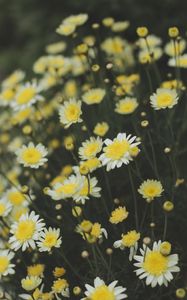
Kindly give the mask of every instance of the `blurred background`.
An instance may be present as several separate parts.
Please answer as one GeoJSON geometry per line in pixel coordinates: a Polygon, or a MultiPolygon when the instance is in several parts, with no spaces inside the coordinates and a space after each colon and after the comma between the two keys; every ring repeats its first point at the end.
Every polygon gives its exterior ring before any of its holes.
{"type": "Polygon", "coordinates": [[[30,69],[35,59],[44,53],[45,45],[59,40],[59,36],[55,32],[56,27],[60,24],[63,18],[69,15],[79,13],[89,13],[90,19],[86,26],[93,22],[101,20],[104,17],[111,16],[116,18],[116,20],[130,20],[131,26],[125,34],[129,34],[128,39],[134,39],[136,35],[135,28],[141,25],[147,25],[153,33],[160,35],[163,37],[167,35],[167,27],[175,25],[179,26],[182,32],[185,33],[187,21],[186,15],[187,5],[187,0],[95,0],[0,0],[0,78],[2,78],[16,68],[20,68],[26,71],[30,69]]]}

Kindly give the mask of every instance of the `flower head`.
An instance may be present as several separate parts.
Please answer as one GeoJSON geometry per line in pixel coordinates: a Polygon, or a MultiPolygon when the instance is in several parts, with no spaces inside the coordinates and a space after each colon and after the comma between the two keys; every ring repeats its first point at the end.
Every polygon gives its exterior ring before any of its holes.
{"type": "Polygon", "coordinates": [[[39,246],[39,251],[41,252],[48,251],[48,252],[52,250],[52,248],[59,248],[61,244],[60,229],[57,229],[49,227],[49,229],[43,229],[45,230],[40,233],[39,241],[37,243],[38,248],[39,246]]]}
{"type": "Polygon", "coordinates": [[[151,179],[147,179],[149,180],[144,181],[140,186],[138,190],[138,191],[147,202],[151,202],[154,198],[159,197],[160,197],[162,193],[164,190],[160,181],[151,179]]]}
{"type": "Polygon", "coordinates": [[[150,102],[152,107],[156,110],[164,109],[169,108],[171,108],[177,104],[179,98],[175,90],[173,89],[160,88],[155,91],[157,92],[153,94],[150,98],[150,102]]]}
{"type": "Polygon", "coordinates": [[[112,211],[110,219],[110,222],[114,224],[117,224],[123,221],[127,218],[129,213],[128,212],[126,209],[126,207],[119,207],[117,208],[113,211],[112,211]]]}
{"type": "Polygon", "coordinates": [[[8,250],[0,250],[0,280],[2,276],[7,276],[9,274],[14,274],[15,272],[14,270],[15,264],[12,264],[11,261],[14,256],[14,253],[8,250]]]}
{"type": "Polygon", "coordinates": [[[70,99],[69,101],[65,101],[63,105],[61,105],[59,111],[60,121],[64,126],[66,128],[70,127],[71,125],[75,123],[79,123],[83,121],[82,120],[80,117],[82,113],[81,108],[81,101],[77,101],[74,99],[70,99]]]}

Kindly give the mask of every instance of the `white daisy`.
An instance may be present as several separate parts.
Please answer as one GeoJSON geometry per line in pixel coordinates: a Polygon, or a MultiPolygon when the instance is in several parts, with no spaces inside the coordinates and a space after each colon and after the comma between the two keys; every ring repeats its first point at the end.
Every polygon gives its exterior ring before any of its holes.
{"type": "MultiPolygon", "coordinates": [[[[4,197],[11,205],[15,207],[18,206],[28,206],[30,201],[29,196],[25,194],[21,192],[21,187],[17,186],[19,187],[13,187],[5,191],[4,197]]],[[[30,195],[31,198],[34,199],[34,196],[32,195],[30,195]]]]}
{"type": "Polygon", "coordinates": [[[87,199],[88,200],[90,196],[95,197],[93,198],[98,198],[102,195],[100,194],[101,188],[97,186],[98,182],[98,181],[96,177],[90,178],[91,177],[87,178],[86,176],[82,176],[83,178],[83,183],[84,181],[82,188],[75,194],[73,198],[75,202],[81,202],[83,205],[87,199]]]}
{"type": "Polygon", "coordinates": [[[119,286],[116,287],[118,281],[114,281],[108,285],[106,285],[104,281],[98,277],[94,279],[94,286],[92,287],[91,285],[87,284],[85,285],[86,289],[85,296],[87,297],[80,299],[83,300],[89,299],[92,300],[106,300],[110,299],[115,300],[119,300],[127,298],[127,296],[124,292],[126,291],[126,288],[119,286]]]}
{"type": "Polygon", "coordinates": [[[106,165],[107,167],[107,171],[111,171],[110,170],[115,168],[116,167],[118,168],[122,166],[122,164],[128,164],[132,158],[130,154],[130,149],[140,144],[140,142],[133,142],[136,140],[136,136],[128,135],[125,133],[119,133],[116,138],[112,139],[114,140],[107,139],[103,142],[106,146],[102,149],[104,153],[101,154],[99,158],[101,161],[103,166],[106,165]]]}
{"type": "Polygon", "coordinates": [[[39,101],[43,101],[44,100],[43,96],[39,95],[40,89],[40,88],[34,80],[32,83],[28,82],[21,86],[18,90],[16,94],[15,99],[11,104],[14,109],[17,110],[21,110],[26,108],[39,101]]]}
{"type": "Polygon", "coordinates": [[[77,101],[73,98],[68,101],[66,101],[60,106],[59,113],[60,121],[64,126],[66,128],[70,127],[71,125],[75,123],[79,123],[83,121],[82,120],[80,117],[82,113],[81,108],[81,101],[77,101]]]}
{"type": "Polygon", "coordinates": [[[137,276],[141,279],[146,278],[146,285],[151,285],[151,287],[155,287],[157,285],[163,285],[168,286],[168,282],[170,282],[173,278],[172,272],[179,272],[180,270],[178,266],[177,267],[178,261],[178,255],[174,254],[166,256],[162,254],[160,250],[162,242],[158,241],[159,242],[154,242],[152,251],[148,246],[144,245],[143,244],[143,249],[140,249],[141,255],[136,255],[135,254],[134,259],[138,262],[133,265],[139,268],[135,271],[137,276]]]}
{"type": "Polygon", "coordinates": [[[49,229],[44,228],[46,229],[40,233],[39,241],[37,243],[38,248],[39,246],[39,251],[42,252],[46,251],[50,252],[53,247],[58,248],[59,248],[62,242],[61,240],[60,233],[60,229],[57,229],[49,227],[49,229]]]}
{"type": "Polygon", "coordinates": [[[40,143],[39,144],[35,146],[31,141],[28,145],[29,146],[24,145],[19,149],[16,152],[18,162],[24,165],[24,167],[28,167],[37,169],[38,167],[43,165],[47,160],[48,159],[44,156],[47,156],[48,152],[46,148],[40,143]]]}
{"type": "Polygon", "coordinates": [[[27,213],[21,216],[19,220],[12,225],[11,228],[10,233],[12,233],[12,235],[9,240],[10,245],[13,250],[17,251],[21,247],[23,252],[24,251],[29,247],[33,248],[34,250],[35,246],[36,248],[35,241],[39,239],[40,233],[45,225],[45,224],[41,222],[44,220],[40,219],[39,220],[40,216],[38,214],[37,216],[33,210],[30,214],[27,213]]]}
{"type": "Polygon", "coordinates": [[[15,254],[12,252],[8,250],[0,250],[0,280],[2,276],[7,276],[9,274],[14,274],[15,272],[14,270],[15,264],[12,264],[11,261],[15,254]]]}
{"type": "Polygon", "coordinates": [[[97,138],[93,137],[90,137],[90,139],[83,142],[81,147],[79,149],[79,157],[83,160],[87,160],[96,157],[97,154],[101,151],[102,147],[102,139],[98,137],[97,138]]]}
{"type": "Polygon", "coordinates": [[[156,110],[164,109],[169,108],[171,108],[177,104],[178,102],[179,96],[178,98],[177,92],[173,89],[164,88],[160,88],[156,90],[156,94],[155,92],[152,96],[151,94],[150,100],[151,106],[156,110]]]}
{"type": "Polygon", "coordinates": [[[11,202],[10,204],[5,198],[1,198],[3,199],[0,199],[0,217],[6,217],[10,212],[12,208],[11,202]]]}
{"type": "Polygon", "coordinates": [[[27,291],[31,291],[38,287],[41,284],[42,280],[40,277],[36,276],[27,276],[27,277],[21,280],[21,282],[22,288],[26,290],[27,291]]]}
{"type": "Polygon", "coordinates": [[[75,197],[73,196],[82,188],[84,183],[83,178],[82,176],[78,175],[70,175],[68,178],[63,181],[63,183],[59,183],[59,182],[54,185],[53,189],[48,189],[47,194],[54,200],[59,200],[69,198],[75,197]]]}

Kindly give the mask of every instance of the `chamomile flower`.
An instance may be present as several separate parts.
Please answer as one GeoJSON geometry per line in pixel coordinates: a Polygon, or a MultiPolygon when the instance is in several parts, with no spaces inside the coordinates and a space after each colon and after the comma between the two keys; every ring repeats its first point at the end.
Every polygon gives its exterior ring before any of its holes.
{"type": "Polygon", "coordinates": [[[27,291],[31,291],[38,287],[41,284],[42,280],[40,277],[36,276],[27,276],[27,277],[21,280],[21,282],[22,288],[26,290],[27,291]]]}
{"type": "MultiPolygon", "coordinates": [[[[5,192],[4,196],[7,201],[13,206],[15,207],[18,206],[28,206],[29,202],[29,196],[21,192],[21,189],[15,188],[17,187],[12,187],[5,192]]],[[[33,195],[31,195],[32,200],[33,199],[33,195]]]]}
{"type": "Polygon", "coordinates": [[[16,251],[21,248],[23,252],[24,251],[29,247],[33,248],[34,250],[36,246],[35,241],[38,240],[41,231],[42,231],[45,224],[43,223],[42,222],[42,218],[41,220],[38,214],[37,216],[33,210],[30,214],[26,213],[27,214],[22,215],[18,221],[12,224],[10,232],[12,235],[9,240],[10,245],[12,249],[16,251]]]}
{"type": "Polygon", "coordinates": [[[116,105],[115,112],[116,112],[123,115],[130,114],[134,112],[138,106],[138,103],[136,98],[133,98],[127,97],[125,98],[120,100],[116,105]]]}
{"type": "Polygon", "coordinates": [[[43,277],[43,275],[45,267],[43,264],[33,264],[35,265],[31,265],[27,267],[27,272],[28,276],[34,276],[43,277]]]}
{"type": "Polygon", "coordinates": [[[130,150],[133,146],[134,147],[141,143],[139,142],[135,142],[136,138],[136,136],[128,135],[125,133],[119,133],[116,138],[112,139],[114,140],[106,139],[104,142],[105,146],[106,145],[103,149],[103,153],[101,154],[99,158],[104,166],[106,165],[107,167],[107,171],[109,171],[117,167],[118,168],[122,166],[122,164],[128,164],[132,158],[130,154],[130,150]]]}
{"type": "Polygon", "coordinates": [[[103,100],[106,93],[107,92],[103,89],[99,88],[93,88],[95,89],[91,89],[84,93],[82,97],[83,101],[84,102],[89,105],[95,104],[99,104],[103,100]]]}
{"type": "Polygon", "coordinates": [[[14,270],[15,264],[12,264],[11,261],[14,256],[14,253],[8,250],[0,250],[0,280],[2,276],[7,276],[9,274],[14,274],[15,272],[14,270]]]}
{"type": "Polygon", "coordinates": [[[70,127],[72,124],[77,123],[78,123],[82,122],[82,119],[80,117],[82,113],[81,108],[81,101],[77,101],[73,98],[68,101],[65,101],[63,105],[60,106],[59,113],[60,121],[64,126],[66,128],[70,127]]]}
{"type": "Polygon", "coordinates": [[[101,167],[101,163],[99,159],[96,157],[80,162],[80,167],[84,167],[88,169],[89,171],[89,173],[91,173],[100,167],[101,167]]]}
{"type": "Polygon", "coordinates": [[[90,196],[95,197],[93,198],[98,198],[102,195],[100,194],[101,188],[97,186],[98,182],[98,181],[96,177],[89,178],[91,177],[81,176],[85,179],[82,180],[84,181],[83,184],[82,188],[77,192],[73,198],[75,202],[81,202],[83,205],[87,199],[88,200],[90,196]]]}
{"type": "Polygon", "coordinates": [[[35,146],[31,141],[28,145],[29,146],[24,145],[19,149],[16,152],[18,162],[24,165],[24,167],[28,167],[37,169],[39,167],[43,165],[47,160],[46,156],[47,156],[48,153],[47,150],[41,143],[35,146]]]}
{"type": "Polygon", "coordinates": [[[147,202],[150,202],[156,198],[161,196],[163,191],[164,191],[163,187],[160,181],[151,179],[147,179],[141,184],[138,190],[138,191],[147,202]]]}
{"type": "Polygon", "coordinates": [[[49,229],[44,228],[46,229],[40,233],[39,241],[37,243],[38,248],[39,246],[39,251],[42,252],[46,251],[50,252],[52,249],[53,248],[59,248],[62,242],[61,240],[60,233],[60,229],[57,229],[49,227],[49,229]]]}
{"type": "Polygon", "coordinates": [[[10,204],[5,198],[1,198],[3,199],[0,199],[0,217],[6,217],[10,212],[12,208],[11,202],[10,204]]]}
{"type": "Polygon", "coordinates": [[[140,238],[140,233],[135,230],[132,230],[126,233],[127,234],[122,234],[122,239],[115,242],[114,243],[114,247],[117,248],[121,248],[119,249],[124,250],[125,248],[129,248],[130,251],[129,256],[129,258],[130,262],[136,253],[138,248],[138,242],[140,238]]]}
{"type": "Polygon", "coordinates": [[[97,154],[101,151],[102,147],[102,142],[101,138],[97,137],[97,138],[94,137],[90,137],[90,139],[83,142],[81,147],[79,149],[79,157],[83,160],[87,160],[96,157],[97,154]]]}
{"type": "Polygon", "coordinates": [[[82,176],[78,175],[71,175],[61,183],[56,183],[53,188],[54,189],[49,189],[47,193],[53,200],[57,200],[66,199],[74,197],[77,193],[82,187],[84,183],[82,176]]]}
{"type": "Polygon", "coordinates": [[[176,254],[167,255],[163,255],[160,250],[161,248],[161,241],[156,242],[155,240],[152,250],[148,247],[145,245],[143,245],[143,249],[140,249],[141,255],[135,255],[134,258],[137,262],[133,265],[138,268],[135,272],[137,276],[141,279],[146,278],[146,285],[151,285],[151,287],[155,287],[157,285],[163,285],[168,286],[168,282],[170,282],[173,278],[172,272],[173,273],[181,271],[177,265],[178,263],[178,255],[176,254]]]}
{"type": "Polygon", "coordinates": [[[89,300],[110,300],[108,299],[115,300],[119,300],[127,298],[127,295],[125,294],[126,288],[119,286],[116,287],[118,281],[114,281],[108,285],[106,285],[104,281],[98,277],[94,279],[94,286],[92,287],[91,285],[87,284],[85,286],[86,290],[84,294],[85,294],[86,298],[81,298],[81,300],[91,299],[89,300]]]}
{"type": "Polygon", "coordinates": [[[178,98],[177,92],[173,89],[160,88],[156,90],[156,94],[155,92],[152,96],[151,94],[150,100],[151,106],[156,110],[164,109],[169,108],[171,108],[177,104],[178,102],[179,96],[178,98]]]}
{"type": "Polygon", "coordinates": [[[126,209],[126,207],[121,207],[121,206],[117,208],[113,211],[112,211],[109,221],[113,224],[117,224],[123,221],[127,218],[129,213],[128,212],[126,209]]]}
{"type": "Polygon", "coordinates": [[[19,88],[17,92],[15,97],[15,101],[12,102],[12,107],[16,110],[20,110],[25,109],[25,108],[30,106],[39,101],[43,101],[44,100],[43,96],[39,95],[40,89],[36,82],[29,83],[31,82],[27,82],[19,88]]]}

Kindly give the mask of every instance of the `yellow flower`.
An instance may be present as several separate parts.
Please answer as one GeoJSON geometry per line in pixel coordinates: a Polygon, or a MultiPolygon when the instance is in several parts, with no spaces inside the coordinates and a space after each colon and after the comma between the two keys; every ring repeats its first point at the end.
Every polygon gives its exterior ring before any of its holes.
{"type": "Polygon", "coordinates": [[[168,35],[172,38],[176,38],[179,34],[179,29],[176,27],[170,27],[168,30],[168,35]]]}
{"type": "Polygon", "coordinates": [[[83,101],[84,102],[89,105],[95,104],[99,104],[103,99],[105,95],[105,93],[106,93],[104,89],[99,88],[89,89],[86,93],[84,93],[82,97],[83,101]]]}
{"type": "Polygon", "coordinates": [[[164,109],[169,108],[171,108],[177,104],[178,102],[179,96],[178,98],[177,92],[173,89],[160,88],[156,90],[156,94],[155,92],[152,96],[151,94],[150,100],[151,106],[156,110],[164,109]]]}
{"type": "Polygon", "coordinates": [[[54,272],[53,270],[53,275],[58,278],[58,277],[62,277],[66,272],[66,270],[62,267],[55,267],[54,272]]]}
{"type": "Polygon", "coordinates": [[[129,213],[128,212],[125,207],[119,207],[117,208],[113,211],[112,211],[110,219],[110,222],[114,224],[117,224],[123,221],[127,218],[129,213]]]}
{"type": "Polygon", "coordinates": [[[108,123],[104,122],[100,122],[102,123],[97,123],[96,126],[95,126],[93,131],[94,133],[95,134],[102,137],[108,132],[109,128],[109,127],[108,123]]]}
{"type": "Polygon", "coordinates": [[[60,293],[68,287],[69,285],[67,281],[68,280],[62,279],[58,278],[60,279],[57,279],[57,280],[53,282],[53,284],[52,288],[55,293],[60,293]]]}
{"type": "Polygon", "coordinates": [[[151,202],[154,198],[159,197],[160,197],[162,193],[164,190],[160,181],[156,180],[153,180],[149,179],[145,181],[140,185],[138,191],[143,197],[147,202],[151,202]]]}
{"type": "Polygon", "coordinates": [[[149,32],[148,31],[147,27],[138,27],[136,31],[138,36],[143,38],[147,36],[149,32]]]}
{"type": "Polygon", "coordinates": [[[129,248],[135,245],[140,238],[140,233],[135,231],[136,230],[131,230],[133,231],[129,231],[127,234],[123,235],[122,236],[122,243],[125,247],[129,247],[129,248]]]}
{"type": "Polygon", "coordinates": [[[134,98],[126,97],[125,99],[121,99],[116,105],[115,111],[120,114],[124,115],[133,113],[137,107],[138,106],[138,102],[137,102],[136,98],[134,98]]]}
{"type": "Polygon", "coordinates": [[[56,30],[57,33],[61,35],[68,36],[72,34],[76,30],[76,26],[74,24],[68,23],[62,23],[56,30]]]}
{"type": "Polygon", "coordinates": [[[33,264],[35,265],[28,266],[27,269],[28,276],[42,276],[44,271],[45,266],[42,264],[33,264]]]}

